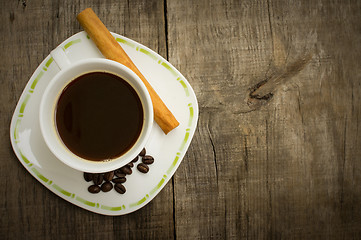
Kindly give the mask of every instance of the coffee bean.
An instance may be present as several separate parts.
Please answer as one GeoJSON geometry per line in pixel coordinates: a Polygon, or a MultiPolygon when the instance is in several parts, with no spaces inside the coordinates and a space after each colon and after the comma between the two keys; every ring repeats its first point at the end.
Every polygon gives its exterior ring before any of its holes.
{"type": "Polygon", "coordinates": [[[126,165],[127,166],[131,168],[135,166],[134,165],[133,162],[131,162],[126,165]]]}
{"type": "Polygon", "coordinates": [[[141,163],[137,165],[137,169],[141,172],[143,173],[147,173],[149,171],[149,167],[145,164],[143,163],[141,163]]]}
{"type": "Polygon", "coordinates": [[[99,193],[101,189],[98,185],[92,185],[88,187],[88,191],[91,193],[96,194],[94,193],[99,193]]]}
{"type": "Polygon", "coordinates": [[[112,181],[114,183],[122,183],[126,182],[126,178],[124,177],[121,177],[117,178],[113,178],[112,181]]]}
{"type": "Polygon", "coordinates": [[[113,179],[114,175],[114,171],[110,171],[110,172],[105,173],[103,178],[104,178],[105,181],[111,181],[113,179]]]}
{"type": "Polygon", "coordinates": [[[101,189],[103,192],[107,192],[111,190],[113,188],[113,184],[111,182],[107,181],[105,182],[101,185],[101,189]]]}
{"type": "Polygon", "coordinates": [[[114,171],[115,175],[118,177],[124,177],[127,175],[123,173],[121,169],[118,169],[114,171]]]}
{"type": "Polygon", "coordinates": [[[129,166],[125,166],[119,169],[125,174],[130,175],[132,174],[132,170],[129,166]]]}
{"type": "Polygon", "coordinates": [[[138,156],[137,156],[130,162],[134,162],[133,163],[138,161],[138,156]]]}
{"type": "Polygon", "coordinates": [[[139,156],[143,156],[141,157],[145,156],[146,152],[146,150],[144,147],[141,152],[140,151],[139,156]]]}
{"type": "Polygon", "coordinates": [[[95,185],[100,185],[103,181],[103,174],[99,173],[95,173],[94,175],[93,173],[93,181],[95,185]]]}
{"type": "Polygon", "coordinates": [[[92,177],[92,173],[90,173],[84,172],[83,176],[86,182],[88,182],[92,180],[93,178],[92,177]]]}
{"type": "Polygon", "coordinates": [[[123,194],[126,192],[126,188],[120,183],[116,183],[114,187],[114,188],[118,193],[123,194]]]}
{"type": "Polygon", "coordinates": [[[148,165],[153,163],[154,162],[154,158],[152,156],[148,155],[147,155],[142,158],[142,162],[148,165]]]}

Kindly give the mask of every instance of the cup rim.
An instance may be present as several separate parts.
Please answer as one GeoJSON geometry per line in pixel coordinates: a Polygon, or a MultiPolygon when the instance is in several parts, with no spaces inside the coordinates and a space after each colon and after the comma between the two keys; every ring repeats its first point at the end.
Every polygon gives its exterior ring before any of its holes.
{"type": "Polygon", "coordinates": [[[83,172],[98,173],[112,171],[125,165],[135,158],[144,147],[150,135],[153,124],[153,107],[150,95],[145,85],[139,77],[129,68],[117,62],[107,59],[92,58],[79,61],[59,71],[46,88],[41,98],[39,113],[39,120],[41,133],[48,148],[60,161],[72,168],[83,172]],[[62,90],[71,82],[78,77],[87,73],[97,71],[109,72],[121,77],[129,83],[137,93],[142,103],[144,114],[143,127],[138,139],[132,147],[126,152],[120,156],[109,161],[95,161],[84,159],[75,154],[68,149],[62,141],[57,132],[54,120],[55,112],[55,107],[62,90]],[[83,71],[79,69],[88,69],[83,71]]]}

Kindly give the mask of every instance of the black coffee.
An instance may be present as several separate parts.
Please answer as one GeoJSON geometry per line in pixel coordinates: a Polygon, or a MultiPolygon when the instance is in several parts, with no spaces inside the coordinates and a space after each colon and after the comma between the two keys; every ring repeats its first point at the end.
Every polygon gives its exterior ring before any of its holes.
{"type": "Polygon", "coordinates": [[[69,150],[82,158],[94,161],[102,161],[112,159],[122,155],[134,145],[140,134],[143,126],[143,108],[138,95],[134,89],[122,78],[113,74],[104,72],[92,72],[83,75],[72,81],[63,91],[60,96],[56,107],[55,116],[56,127],[60,137],[69,150]]]}

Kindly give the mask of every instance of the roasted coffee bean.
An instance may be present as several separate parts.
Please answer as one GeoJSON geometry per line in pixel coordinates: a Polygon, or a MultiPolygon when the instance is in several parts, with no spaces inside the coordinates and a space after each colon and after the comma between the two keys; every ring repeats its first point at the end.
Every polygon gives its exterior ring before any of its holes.
{"type": "Polygon", "coordinates": [[[143,163],[141,163],[137,165],[137,169],[141,172],[143,173],[147,173],[149,171],[149,167],[145,164],[143,163]]]}
{"type": "Polygon", "coordinates": [[[118,169],[114,171],[115,175],[118,177],[124,177],[127,175],[123,173],[121,169],[118,169]]]}
{"type": "Polygon", "coordinates": [[[131,175],[132,174],[132,170],[129,166],[125,166],[119,169],[123,172],[123,173],[127,175],[131,175]]]}
{"type": "Polygon", "coordinates": [[[143,156],[141,157],[145,156],[146,152],[146,150],[144,147],[141,152],[140,151],[139,156],[143,156]]]}
{"type": "Polygon", "coordinates": [[[130,162],[134,162],[133,163],[138,161],[138,156],[137,156],[130,162]]]}
{"type": "Polygon", "coordinates": [[[112,181],[114,183],[122,183],[126,182],[126,178],[124,177],[121,177],[117,178],[113,178],[112,181]]]}
{"type": "Polygon", "coordinates": [[[92,185],[88,187],[88,191],[91,193],[96,194],[94,193],[99,193],[101,189],[98,185],[92,185]]]}
{"type": "Polygon", "coordinates": [[[118,193],[123,194],[126,192],[126,188],[120,183],[116,183],[114,186],[114,188],[118,193]]]}
{"type": "Polygon", "coordinates": [[[131,168],[135,166],[134,165],[133,162],[131,162],[126,165],[127,166],[131,168]]]}
{"type": "Polygon", "coordinates": [[[148,155],[147,155],[142,158],[142,162],[148,165],[153,163],[154,162],[154,158],[152,156],[148,155]]]}
{"type": "Polygon", "coordinates": [[[86,182],[90,182],[93,178],[92,177],[92,173],[90,173],[84,172],[83,176],[86,182]]]}
{"type": "Polygon", "coordinates": [[[107,181],[105,182],[101,185],[101,189],[103,192],[107,192],[111,190],[113,188],[113,184],[111,182],[107,181]]]}
{"type": "Polygon", "coordinates": [[[99,173],[95,173],[94,175],[93,173],[93,181],[95,185],[100,185],[103,181],[103,174],[99,173]]]}
{"type": "Polygon", "coordinates": [[[110,172],[105,173],[103,178],[104,178],[105,181],[111,181],[113,179],[114,175],[114,171],[110,171],[110,172]]]}

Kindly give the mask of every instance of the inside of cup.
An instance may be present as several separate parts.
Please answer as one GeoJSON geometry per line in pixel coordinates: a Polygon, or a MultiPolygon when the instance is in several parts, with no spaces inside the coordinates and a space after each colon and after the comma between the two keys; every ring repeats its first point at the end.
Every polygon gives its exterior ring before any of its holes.
{"type": "Polygon", "coordinates": [[[116,74],[105,71],[94,71],[85,73],[71,81],[63,90],[59,96],[54,111],[54,122],[59,137],[66,146],[71,152],[84,159],[94,161],[110,161],[120,157],[132,148],[137,141],[144,127],[144,107],[136,90],[127,81],[116,74]]]}

